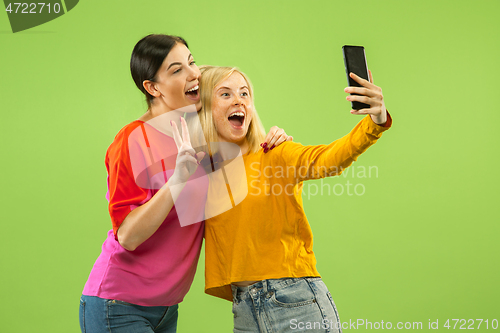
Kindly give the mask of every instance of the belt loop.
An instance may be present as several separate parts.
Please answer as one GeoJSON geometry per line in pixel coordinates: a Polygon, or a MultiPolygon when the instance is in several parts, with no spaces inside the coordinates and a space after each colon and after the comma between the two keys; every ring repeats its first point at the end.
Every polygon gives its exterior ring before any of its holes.
{"type": "Polygon", "coordinates": [[[269,289],[269,280],[262,280],[262,282],[263,294],[267,293],[269,289]]]}

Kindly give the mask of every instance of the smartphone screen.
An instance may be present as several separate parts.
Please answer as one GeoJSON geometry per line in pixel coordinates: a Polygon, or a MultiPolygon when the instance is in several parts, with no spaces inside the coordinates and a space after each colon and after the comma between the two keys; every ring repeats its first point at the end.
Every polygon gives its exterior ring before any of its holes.
{"type": "MultiPolygon", "coordinates": [[[[351,71],[360,77],[369,81],[368,71],[367,66],[364,47],[360,46],[355,46],[345,45],[341,48],[343,49],[344,62],[349,86],[361,87],[361,85],[348,76],[351,71]]],[[[353,110],[357,110],[370,107],[370,105],[355,101],[351,102],[353,110]]],[[[359,95],[357,94],[350,94],[353,95],[359,95]]]]}

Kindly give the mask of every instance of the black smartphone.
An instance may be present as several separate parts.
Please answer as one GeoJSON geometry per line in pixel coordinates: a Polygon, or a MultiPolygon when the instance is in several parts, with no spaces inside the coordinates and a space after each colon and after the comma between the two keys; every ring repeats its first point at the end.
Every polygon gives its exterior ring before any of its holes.
{"type": "MultiPolygon", "coordinates": [[[[363,46],[356,46],[344,45],[342,48],[345,67],[346,72],[348,81],[348,86],[363,87],[353,79],[348,76],[351,71],[360,77],[369,81],[368,69],[366,61],[365,50],[363,46]]],[[[365,108],[370,108],[370,105],[356,101],[351,101],[352,109],[357,110],[365,108]]],[[[358,94],[350,94],[353,95],[360,95],[358,94]]]]}

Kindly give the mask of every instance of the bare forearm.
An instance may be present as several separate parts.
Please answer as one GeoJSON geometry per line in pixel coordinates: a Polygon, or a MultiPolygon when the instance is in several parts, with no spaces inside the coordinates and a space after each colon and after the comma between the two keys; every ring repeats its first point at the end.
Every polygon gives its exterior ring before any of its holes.
{"type": "Polygon", "coordinates": [[[175,122],[171,121],[174,139],[177,147],[177,154],[176,165],[174,173],[163,187],[146,203],[138,207],[128,214],[120,226],[117,232],[117,237],[122,247],[130,251],[134,250],[156,232],[168,215],[190,176],[195,172],[200,160],[205,156],[203,152],[196,153],[192,147],[190,141],[188,128],[185,119],[181,117],[180,120],[182,128],[182,137],[175,122]]]}
{"type": "Polygon", "coordinates": [[[174,200],[168,183],[164,187],[153,196],[149,201],[130,212],[120,226],[117,232],[117,237],[120,244],[127,250],[132,251],[154,234],[161,225],[171,210],[174,204],[174,200]]]}

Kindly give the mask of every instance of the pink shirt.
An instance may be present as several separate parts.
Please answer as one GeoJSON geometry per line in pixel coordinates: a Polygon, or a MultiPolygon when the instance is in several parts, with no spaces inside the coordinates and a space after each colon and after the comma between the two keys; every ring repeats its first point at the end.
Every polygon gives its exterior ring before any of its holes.
{"type": "Polygon", "coordinates": [[[123,248],[115,238],[119,226],[130,212],[150,199],[168,179],[175,167],[177,149],[173,139],[141,121],[134,121],[123,128],[108,149],[106,156],[106,164],[108,175],[109,210],[113,227],[103,245],[101,253],[94,265],[83,291],[83,295],[96,296],[106,299],[115,299],[143,306],[170,306],[181,302],[188,291],[193,280],[203,239],[204,227],[203,217],[208,183],[203,168],[199,167],[186,184],[174,206],[158,230],[148,239],[133,251],[129,251],[123,248]],[[179,221],[178,211],[183,215],[183,227],[179,221]],[[193,221],[186,224],[186,220],[193,221]]]}

